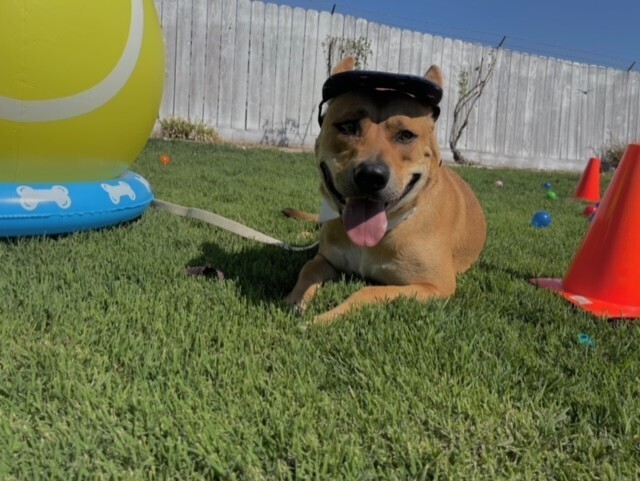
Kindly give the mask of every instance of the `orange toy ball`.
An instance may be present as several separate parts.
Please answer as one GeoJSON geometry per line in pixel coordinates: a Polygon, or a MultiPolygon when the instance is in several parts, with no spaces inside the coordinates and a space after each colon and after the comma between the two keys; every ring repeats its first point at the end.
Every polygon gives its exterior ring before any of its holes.
{"type": "Polygon", "coordinates": [[[159,158],[160,162],[164,165],[165,165],[169,164],[171,160],[170,156],[166,155],[161,155],[159,158]]]}

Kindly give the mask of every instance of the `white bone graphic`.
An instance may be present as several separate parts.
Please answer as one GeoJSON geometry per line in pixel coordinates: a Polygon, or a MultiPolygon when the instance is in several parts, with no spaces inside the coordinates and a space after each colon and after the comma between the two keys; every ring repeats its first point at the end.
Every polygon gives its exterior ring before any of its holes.
{"type": "Polygon", "coordinates": [[[103,183],[101,186],[109,195],[110,199],[113,204],[119,204],[122,197],[127,195],[131,200],[135,200],[136,196],[133,190],[130,185],[123,181],[119,181],[117,185],[112,185],[103,183]]]}
{"type": "Polygon", "coordinates": [[[137,180],[142,184],[143,184],[147,191],[151,192],[151,190],[149,182],[143,177],[135,173],[134,178],[137,180]]]}
{"type": "Polygon", "coordinates": [[[16,188],[17,193],[20,197],[21,206],[26,210],[31,211],[36,209],[41,202],[55,202],[60,208],[65,209],[69,208],[72,202],[68,194],[68,190],[64,187],[56,184],[49,189],[35,189],[32,187],[23,185],[16,188]]]}

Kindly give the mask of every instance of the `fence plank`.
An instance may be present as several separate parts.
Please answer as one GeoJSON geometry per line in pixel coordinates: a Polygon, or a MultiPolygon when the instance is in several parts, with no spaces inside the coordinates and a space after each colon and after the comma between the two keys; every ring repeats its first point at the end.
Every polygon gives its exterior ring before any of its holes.
{"type": "Polygon", "coordinates": [[[626,134],[627,142],[640,142],[640,136],[640,75],[634,72],[629,72],[629,82],[630,86],[629,91],[629,108],[627,124],[628,128],[626,134]]]}
{"type": "Polygon", "coordinates": [[[206,83],[206,52],[208,7],[207,0],[193,0],[192,11],[191,59],[188,118],[197,123],[203,122],[204,114],[204,102],[206,83]]]}
{"type": "Polygon", "coordinates": [[[218,128],[231,128],[234,90],[234,69],[235,47],[236,13],[236,0],[222,0],[221,45],[221,51],[219,67],[220,71],[219,78],[218,113],[218,128]]]}
{"type": "Polygon", "coordinates": [[[429,34],[424,34],[422,37],[422,55],[421,60],[422,68],[421,72],[425,74],[429,67],[435,63],[433,59],[433,36],[429,34]]]}
{"type": "Polygon", "coordinates": [[[390,37],[390,27],[385,25],[380,25],[379,30],[377,49],[376,64],[376,70],[381,71],[389,71],[389,59],[390,37]]]}
{"type": "Polygon", "coordinates": [[[612,142],[614,133],[613,132],[615,95],[615,90],[614,86],[615,80],[615,72],[611,69],[606,69],[606,91],[605,113],[604,117],[605,123],[605,133],[604,142],[608,144],[612,142]]]}
{"type": "MultiPolygon", "coordinates": [[[[497,69],[495,67],[493,72],[486,85],[485,90],[478,102],[478,114],[475,120],[477,124],[477,138],[476,145],[468,145],[467,148],[471,150],[475,149],[484,152],[492,152],[493,148],[495,131],[494,127],[496,119],[498,85],[496,78],[497,69]]],[[[492,48],[487,46],[482,48],[481,55],[484,60],[485,70],[488,69],[491,59],[498,53],[492,48]]]]}
{"type": "Polygon", "coordinates": [[[189,115],[190,80],[191,66],[191,41],[192,19],[192,0],[184,0],[178,3],[176,31],[176,70],[185,74],[176,76],[175,80],[174,103],[174,116],[188,119],[189,115]]]}
{"type": "Polygon", "coordinates": [[[251,8],[251,2],[248,0],[237,0],[235,52],[234,56],[233,67],[232,82],[233,86],[231,118],[231,125],[233,129],[241,130],[246,128],[246,111],[247,97],[249,44],[250,40],[251,8]]]}
{"type": "Polygon", "coordinates": [[[176,49],[177,15],[177,2],[168,2],[162,6],[163,12],[163,29],[165,41],[165,60],[167,72],[164,89],[163,99],[160,114],[162,118],[169,118],[174,116],[174,106],[175,78],[178,71],[176,67],[176,49]]]}
{"type": "Polygon", "coordinates": [[[222,18],[222,3],[218,1],[208,3],[206,48],[205,61],[205,87],[203,103],[203,122],[208,125],[217,127],[218,123],[218,101],[221,46],[222,18]]]}
{"type": "MultiPolygon", "coordinates": [[[[303,62],[305,31],[305,9],[295,7],[293,11],[292,24],[291,48],[290,52],[289,83],[287,98],[285,124],[292,134],[296,134],[300,128],[300,111],[301,89],[303,62]]],[[[287,134],[287,145],[291,142],[290,133],[287,134]]]]}
{"type": "Polygon", "coordinates": [[[425,72],[426,69],[424,65],[422,65],[422,56],[423,40],[422,42],[423,35],[419,32],[413,32],[411,41],[412,45],[411,50],[411,59],[409,73],[422,76],[425,72]]]}
{"type": "Polygon", "coordinates": [[[377,64],[378,52],[379,31],[380,25],[374,22],[369,22],[367,28],[367,32],[366,36],[370,43],[371,53],[368,60],[366,67],[369,70],[378,70],[377,64]]]}
{"type": "Polygon", "coordinates": [[[398,72],[405,74],[410,73],[411,67],[411,53],[413,42],[413,36],[410,30],[403,29],[400,33],[399,61],[398,64],[398,72]]]}
{"type": "MultiPolygon", "coordinates": [[[[342,38],[344,35],[344,16],[340,14],[333,14],[331,21],[331,38],[342,38]]],[[[327,61],[327,65],[329,72],[334,68],[341,59],[336,57],[340,56],[336,53],[332,53],[331,62],[327,61]]]]}
{"type": "Polygon", "coordinates": [[[506,147],[506,136],[507,116],[509,111],[508,94],[508,85],[511,59],[512,55],[510,51],[500,49],[498,52],[498,74],[497,78],[498,84],[497,109],[495,141],[495,148],[494,152],[504,152],[506,147]]]}
{"type": "Polygon", "coordinates": [[[253,1],[251,5],[251,15],[249,53],[248,88],[247,94],[246,117],[246,126],[247,130],[258,130],[260,126],[260,114],[262,78],[262,72],[264,57],[264,44],[265,6],[263,2],[259,1],[253,1]]]}
{"type": "Polygon", "coordinates": [[[596,107],[597,70],[596,65],[585,66],[586,73],[583,77],[583,82],[582,93],[586,100],[585,110],[583,113],[584,124],[583,131],[584,136],[581,145],[583,150],[582,155],[583,158],[588,158],[596,155],[595,135],[596,127],[595,117],[596,107]]]}
{"type": "Polygon", "coordinates": [[[581,135],[581,123],[583,96],[580,92],[582,81],[582,73],[579,64],[574,63],[571,65],[572,77],[570,89],[570,93],[571,105],[569,111],[569,123],[570,121],[569,136],[567,139],[568,149],[567,158],[578,158],[579,142],[581,135]]]}
{"type": "Polygon", "coordinates": [[[515,137],[516,123],[515,123],[519,108],[518,103],[518,91],[520,64],[523,56],[518,52],[513,52],[511,56],[511,60],[509,72],[508,85],[508,92],[507,90],[508,99],[506,116],[505,135],[505,141],[504,152],[512,152],[516,146],[515,137]]]}
{"type": "Polygon", "coordinates": [[[596,110],[595,114],[596,132],[595,138],[600,140],[600,144],[603,144],[606,137],[606,126],[605,119],[606,101],[607,94],[606,89],[607,73],[607,69],[600,67],[598,69],[596,81],[597,87],[596,92],[596,110]]]}
{"type": "Polygon", "coordinates": [[[531,61],[531,55],[522,52],[520,59],[520,64],[517,75],[517,88],[516,101],[514,106],[515,110],[515,122],[513,132],[513,137],[512,152],[516,155],[522,156],[526,155],[523,149],[524,138],[523,137],[528,95],[528,85],[527,78],[529,70],[529,66],[531,61]]]}
{"type": "Polygon", "coordinates": [[[300,118],[300,135],[299,142],[303,144],[308,140],[312,140],[311,131],[316,111],[316,107],[314,87],[316,72],[316,56],[322,57],[322,52],[318,53],[318,48],[319,16],[318,12],[309,9],[306,13],[306,20],[304,38],[304,49],[302,65],[302,75],[299,120],[300,118]]]}
{"type": "Polygon", "coordinates": [[[560,159],[568,159],[569,145],[568,141],[571,129],[570,116],[570,111],[572,96],[572,67],[570,62],[564,61],[561,64],[560,90],[562,94],[561,100],[559,138],[558,138],[560,154],[560,159]]]}
{"type": "Polygon", "coordinates": [[[545,94],[545,84],[547,73],[547,59],[543,57],[536,57],[536,68],[534,89],[533,108],[531,115],[531,122],[529,134],[530,138],[529,142],[529,150],[531,158],[539,156],[546,151],[546,146],[544,140],[545,133],[542,127],[548,118],[549,104],[549,99],[545,94]]]}
{"type": "Polygon", "coordinates": [[[613,101],[612,124],[612,133],[611,138],[614,143],[619,144],[623,143],[626,137],[626,130],[621,127],[626,124],[628,113],[628,105],[629,101],[628,84],[627,80],[628,76],[626,72],[620,71],[614,71],[613,78],[613,101]]]}
{"type": "Polygon", "coordinates": [[[445,92],[442,102],[442,112],[438,122],[439,127],[439,133],[438,138],[441,145],[448,145],[447,141],[452,124],[453,111],[457,94],[455,85],[457,81],[457,75],[453,69],[453,39],[443,39],[442,54],[442,61],[440,65],[444,76],[445,92]]]}
{"type": "MultiPolygon", "coordinates": [[[[260,128],[264,132],[272,126],[274,121],[274,105],[276,76],[278,61],[276,56],[278,49],[278,28],[279,8],[274,4],[266,4],[265,11],[264,36],[263,45],[263,60],[262,73],[260,85],[260,128]]],[[[262,142],[267,142],[263,136],[262,142]]]]}
{"type": "Polygon", "coordinates": [[[292,18],[293,12],[291,8],[287,6],[280,6],[279,11],[278,25],[277,50],[276,60],[277,64],[274,86],[274,102],[273,121],[264,127],[265,133],[265,141],[268,143],[274,143],[277,145],[285,145],[287,142],[285,119],[286,121],[286,101],[288,94],[291,39],[292,18]]]}
{"type": "MultiPolygon", "coordinates": [[[[453,98],[453,106],[451,109],[452,127],[448,130],[446,140],[448,147],[451,138],[453,126],[453,114],[456,107],[463,92],[461,89],[462,76],[467,76],[465,90],[468,91],[474,83],[475,73],[472,66],[475,62],[474,55],[474,51],[471,44],[464,45],[460,44],[459,56],[453,59],[456,72],[452,78],[448,79],[449,91],[449,96],[453,98]]],[[[469,122],[463,131],[461,136],[457,144],[457,148],[466,150],[470,142],[470,138],[474,135],[476,126],[472,119],[473,112],[470,112],[469,122]]]]}
{"type": "Polygon", "coordinates": [[[398,73],[399,71],[400,52],[401,42],[401,31],[399,28],[391,27],[389,33],[389,45],[387,66],[386,70],[393,73],[398,73]]]}
{"type": "Polygon", "coordinates": [[[355,39],[366,38],[367,34],[367,24],[368,24],[367,20],[366,20],[362,18],[357,18],[355,24],[355,39]]]}
{"type": "Polygon", "coordinates": [[[350,15],[346,15],[344,18],[344,24],[342,36],[346,39],[355,39],[356,33],[355,35],[356,29],[356,18],[350,15]]]}
{"type": "MultiPolygon", "coordinates": [[[[318,21],[318,42],[315,66],[314,84],[311,91],[307,93],[311,98],[316,109],[321,99],[321,92],[322,86],[328,75],[327,58],[327,52],[323,44],[326,44],[331,32],[331,15],[327,12],[321,12],[318,21]]],[[[320,127],[317,121],[317,110],[314,110],[314,113],[311,125],[311,133],[314,137],[320,132],[320,127]]]]}

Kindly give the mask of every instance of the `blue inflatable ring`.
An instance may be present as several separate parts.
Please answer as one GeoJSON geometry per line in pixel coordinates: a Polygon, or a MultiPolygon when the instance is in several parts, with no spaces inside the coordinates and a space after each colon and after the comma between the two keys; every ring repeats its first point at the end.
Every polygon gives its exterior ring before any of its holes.
{"type": "Polygon", "coordinates": [[[127,170],[122,176],[104,181],[57,183],[50,184],[40,183],[29,184],[21,183],[0,183],[0,237],[13,237],[62,234],[77,231],[107,227],[134,219],[142,215],[154,198],[149,184],[142,176],[127,170]]]}

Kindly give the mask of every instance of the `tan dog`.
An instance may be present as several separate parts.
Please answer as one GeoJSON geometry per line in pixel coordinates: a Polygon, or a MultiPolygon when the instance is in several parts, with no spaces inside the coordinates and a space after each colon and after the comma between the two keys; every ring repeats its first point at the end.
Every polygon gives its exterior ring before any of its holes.
{"type": "MultiPolygon", "coordinates": [[[[287,297],[287,303],[304,312],[322,283],[340,278],[340,272],[356,274],[379,284],[364,287],[335,308],[317,317],[314,322],[327,323],[348,311],[368,303],[381,302],[404,296],[424,301],[453,295],[456,288],[456,274],[465,271],[478,259],[486,240],[486,224],[483,211],[471,188],[454,172],[442,164],[436,136],[434,107],[424,104],[411,95],[390,89],[378,89],[374,91],[349,91],[337,96],[329,104],[315,148],[316,160],[321,176],[321,192],[327,204],[341,216],[321,224],[319,253],[304,266],[292,291],[287,297]]],[[[437,85],[443,85],[439,67],[431,66],[424,77],[437,85]]],[[[333,70],[332,75],[353,70],[353,58],[346,58],[333,70]]]]}

